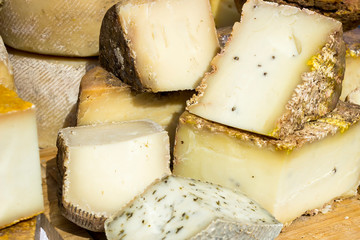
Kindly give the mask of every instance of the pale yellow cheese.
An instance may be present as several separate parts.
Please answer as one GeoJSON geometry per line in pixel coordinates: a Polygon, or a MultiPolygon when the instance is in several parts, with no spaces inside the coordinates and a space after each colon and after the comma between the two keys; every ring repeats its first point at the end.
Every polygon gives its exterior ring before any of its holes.
{"type": "Polygon", "coordinates": [[[0,35],[0,84],[1,84],[10,89],[15,90],[14,80],[12,66],[9,60],[8,54],[5,46],[1,37],[0,35]]]}
{"type": "Polygon", "coordinates": [[[228,26],[232,26],[235,22],[239,22],[240,20],[240,14],[237,9],[234,0],[210,0],[212,12],[214,17],[216,27],[219,28],[228,26]]]}
{"type": "Polygon", "coordinates": [[[28,102],[26,102],[19,98],[15,92],[0,85],[0,180],[0,228],[8,226],[24,219],[30,218],[38,214],[44,210],[40,165],[37,137],[35,111],[35,106],[28,102]]]}

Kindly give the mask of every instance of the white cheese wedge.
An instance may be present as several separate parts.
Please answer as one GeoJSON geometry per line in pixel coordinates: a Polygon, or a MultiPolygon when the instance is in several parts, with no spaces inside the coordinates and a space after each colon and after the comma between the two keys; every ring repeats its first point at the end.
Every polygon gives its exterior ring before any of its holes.
{"type": "Polygon", "coordinates": [[[35,104],[37,108],[36,112],[38,129],[39,143],[40,148],[55,147],[57,134],[60,128],[76,125],[76,104],[78,99],[79,87],[82,76],[91,68],[97,64],[96,59],[88,58],[71,58],[53,57],[27,53],[9,49],[9,57],[14,69],[14,75],[17,91],[20,97],[35,104]]]}
{"type": "Polygon", "coordinates": [[[210,0],[211,8],[214,18],[216,27],[219,28],[229,26],[233,26],[234,23],[240,21],[240,14],[237,9],[234,0],[210,0]]]}
{"type": "Polygon", "coordinates": [[[290,133],[295,129],[300,129],[305,122],[315,119],[332,110],[335,106],[340,94],[344,70],[345,53],[340,22],[303,9],[256,0],[250,0],[244,5],[242,14],[241,23],[235,23],[230,39],[221,53],[215,57],[212,63],[213,71],[205,76],[197,90],[198,94],[188,102],[188,110],[192,113],[207,119],[230,126],[265,135],[280,137],[290,133]]]}
{"type": "Polygon", "coordinates": [[[205,72],[210,69],[210,62],[217,52],[219,48],[214,21],[211,12],[209,0],[169,0],[147,1],[131,0],[120,2],[109,10],[106,14],[103,21],[100,34],[100,64],[106,69],[134,88],[139,90],[156,92],[194,89],[199,83],[205,72]]]}
{"type": "Polygon", "coordinates": [[[7,88],[13,90],[15,90],[15,86],[14,82],[13,71],[12,66],[9,60],[9,58],[6,47],[5,46],[1,37],[0,35],[0,84],[1,84],[7,88]]]}
{"type": "Polygon", "coordinates": [[[93,231],[103,231],[103,224],[106,218],[118,211],[156,179],[161,178],[171,173],[169,166],[170,157],[169,152],[169,139],[167,133],[157,124],[149,120],[136,121],[112,123],[66,128],[59,131],[57,161],[62,181],[60,202],[63,215],[67,218],[80,226],[93,231]]]}
{"type": "Polygon", "coordinates": [[[274,239],[280,232],[282,225],[258,204],[241,193],[215,185],[194,180],[179,177],[169,176],[151,185],[144,193],[137,197],[125,208],[117,214],[108,219],[105,224],[106,235],[108,240],[123,239],[170,239],[172,240],[193,239],[274,239]]]}
{"type": "Polygon", "coordinates": [[[101,1],[97,0],[66,1],[50,0],[11,0],[5,2],[2,10],[0,13],[0,32],[6,44],[17,49],[36,53],[60,56],[80,56],[82,57],[98,55],[99,49],[99,35],[101,22],[107,10],[118,1],[114,0],[101,1]]]}
{"type": "Polygon", "coordinates": [[[44,211],[40,165],[39,153],[38,149],[35,110],[34,105],[19,98],[15,92],[0,85],[0,181],[0,229],[13,224],[21,220],[30,218],[44,211]]]}
{"type": "Polygon", "coordinates": [[[355,195],[360,182],[360,126],[357,122],[360,118],[360,106],[341,103],[339,107],[323,118],[305,125],[304,129],[282,140],[277,140],[269,138],[217,124],[188,113],[182,115],[177,132],[174,153],[174,174],[211,182],[234,189],[240,190],[253,199],[275,216],[280,222],[289,223],[306,212],[321,207],[337,198],[343,198],[355,195]]]}

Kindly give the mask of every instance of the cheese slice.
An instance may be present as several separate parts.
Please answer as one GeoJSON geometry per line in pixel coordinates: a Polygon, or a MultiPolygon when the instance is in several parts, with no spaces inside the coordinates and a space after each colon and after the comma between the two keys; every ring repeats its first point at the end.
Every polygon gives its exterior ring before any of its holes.
{"type": "Polygon", "coordinates": [[[241,23],[234,24],[231,38],[221,53],[215,57],[212,63],[213,71],[205,76],[197,90],[199,93],[188,102],[188,110],[192,113],[207,119],[230,126],[265,135],[280,137],[290,134],[296,129],[300,129],[305,122],[315,119],[327,113],[335,107],[341,91],[341,82],[343,78],[345,54],[340,22],[306,10],[257,0],[251,0],[244,4],[241,23]]]}
{"type": "Polygon", "coordinates": [[[198,85],[204,73],[210,69],[210,61],[218,51],[219,45],[213,18],[208,0],[169,0],[147,1],[132,0],[120,2],[109,10],[106,14],[103,21],[100,34],[100,65],[137,90],[157,92],[193,89],[198,85]]]}
{"type": "Polygon", "coordinates": [[[0,32],[6,44],[17,49],[36,53],[63,56],[80,56],[82,57],[98,55],[99,49],[99,35],[101,22],[107,10],[118,1],[114,0],[101,1],[97,0],[81,0],[77,1],[67,0],[60,1],[56,0],[7,0],[4,4],[3,9],[0,13],[0,32]]]}
{"type": "Polygon", "coordinates": [[[27,53],[9,49],[9,57],[14,69],[14,75],[17,91],[20,97],[37,105],[37,120],[39,140],[39,146],[42,148],[55,147],[57,134],[60,128],[76,125],[76,104],[78,99],[79,87],[82,76],[90,69],[97,64],[96,59],[88,58],[71,58],[53,57],[27,53]]]}
{"type": "Polygon", "coordinates": [[[211,7],[215,22],[216,27],[219,28],[229,26],[231,26],[236,22],[240,21],[240,14],[237,9],[234,0],[210,0],[211,7]]]}
{"type": "Polygon", "coordinates": [[[8,54],[5,46],[1,37],[0,35],[0,84],[1,84],[7,88],[12,89],[10,90],[15,90],[14,80],[12,66],[9,60],[8,54]]]}
{"type": "Polygon", "coordinates": [[[42,212],[44,208],[40,167],[40,162],[38,148],[36,127],[35,110],[34,105],[19,98],[15,92],[0,85],[0,180],[0,229],[13,224],[21,220],[30,218],[42,212]]]}
{"type": "Polygon", "coordinates": [[[278,140],[221,125],[201,118],[186,112],[182,115],[177,132],[174,153],[174,174],[215,183],[234,189],[240,190],[256,201],[271,213],[281,222],[289,223],[307,211],[319,208],[337,198],[343,198],[355,195],[360,182],[360,153],[358,149],[360,142],[360,125],[356,122],[360,121],[360,106],[340,102],[335,110],[319,120],[307,123],[302,130],[290,135],[282,140],[278,140]]]}
{"type": "Polygon", "coordinates": [[[192,239],[274,239],[280,232],[282,225],[258,204],[239,192],[235,192],[217,185],[179,177],[170,176],[156,182],[151,186],[142,194],[138,196],[124,209],[106,221],[105,226],[107,239],[111,240],[120,239],[169,239],[173,240],[192,239]]]}
{"type": "Polygon", "coordinates": [[[59,167],[62,185],[59,199],[61,206],[62,214],[67,218],[78,225],[92,231],[104,231],[103,223],[109,216],[119,210],[155,180],[170,174],[169,163],[170,159],[169,150],[169,139],[167,133],[157,124],[149,120],[136,121],[90,125],[63,129],[59,131],[57,163],[59,167]]]}

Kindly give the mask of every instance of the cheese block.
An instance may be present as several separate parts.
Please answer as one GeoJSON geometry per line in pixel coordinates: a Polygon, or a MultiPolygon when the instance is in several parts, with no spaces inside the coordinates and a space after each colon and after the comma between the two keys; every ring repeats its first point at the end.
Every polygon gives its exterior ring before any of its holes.
{"type": "Polygon", "coordinates": [[[240,14],[237,9],[234,0],[210,0],[211,8],[214,18],[216,27],[219,28],[228,26],[232,26],[235,22],[240,21],[240,14]]]}
{"type": "Polygon", "coordinates": [[[169,176],[159,181],[154,182],[144,193],[138,196],[121,211],[107,220],[105,226],[107,239],[111,240],[120,239],[169,239],[173,240],[192,239],[273,239],[280,233],[282,226],[279,222],[259,205],[255,202],[239,192],[235,192],[217,185],[179,177],[169,176]]]}
{"type": "Polygon", "coordinates": [[[90,69],[97,64],[96,59],[90,58],[71,58],[53,57],[27,53],[9,49],[9,57],[14,69],[14,75],[17,91],[20,97],[37,105],[37,118],[39,141],[40,148],[55,147],[57,134],[60,128],[76,125],[76,104],[78,99],[79,87],[82,76],[90,69]]]}
{"type": "Polygon", "coordinates": [[[185,102],[190,98],[193,93],[192,91],[188,91],[165,93],[136,93],[131,90],[130,86],[122,82],[112,74],[100,67],[95,67],[85,74],[81,81],[77,117],[77,125],[83,125],[106,122],[135,120],[142,119],[150,119],[161,125],[169,134],[170,140],[170,144],[173,145],[175,132],[179,117],[185,108],[185,102]]]}
{"type": "Polygon", "coordinates": [[[10,63],[8,54],[5,46],[1,37],[0,35],[0,84],[1,84],[7,88],[12,89],[10,90],[15,90],[14,79],[13,75],[13,71],[11,63],[10,63]]]}
{"type": "Polygon", "coordinates": [[[66,128],[59,131],[57,143],[58,150],[57,161],[62,183],[59,203],[63,215],[71,221],[82,227],[92,231],[104,231],[104,221],[112,214],[118,211],[126,204],[155,180],[170,174],[169,163],[170,159],[169,150],[169,139],[167,133],[157,124],[149,120],[118,122],[66,128]]]}
{"type": "Polygon", "coordinates": [[[301,128],[305,122],[318,118],[332,110],[337,103],[341,90],[341,84],[344,73],[345,50],[342,35],[341,23],[337,21],[304,9],[270,3],[259,0],[251,0],[244,4],[241,23],[235,23],[231,37],[224,49],[212,62],[213,68],[212,72],[206,75],[197,89],[198,94],[189,101],[187,109],[192,113],[209,120],[245,130],[279,138],[301,128]]]}
{"type": "Polygon", "coordinates": [[[22,100],[15,92],[0,85],[0,176],[0,186],[1,190],[0,197],[0,229],[13,224],[22,220],[30,218],[40,213],[44,210],[40,165],[37,137],[35,111],[35,106],[31,103],[22,100]]]}
{"type": "Polygon", "coordinates": [[[320,208],[334,199],[347,197],[355,195],[360,182],[360,153],[358,149],[360,142],[360,125],[356,122],[360,121],[360,106],[339,102],[336,109],[319,120],[306,123],[303,129],[281,140],[278,140],[232,128],[203,119],[187,112],[182,115],[177,132],[174,153],[174,174],[215,183],[234,189],[240,190],[256,201],[271,213],[280,221],[287,224],[304,213],[316,208],[320,208]]]}
{"type": "Polygon", "coordinates": [[[219,47],[213,18],[208,0],[168,0],[148,1],[131,0],[120,2],[112,7],[106,14],[101,27],[100,38],[100,65],[111,72],[123,81],[132,86],[135,90],[156,92],[171,91],[194,89],[199,83],[204,73],[210,69],[210,61],[217,52],[219,47]]]}
{"type": "Polygon", "coordinates": [[[104,1],[96,0],[82,0],[78,1],[66,0],[61,1],[55,0],[10,0],[5,2],[3,9],[0,13],[0,32],[6,44],[17,49],[36,53],[63,56],[80,56],[82,57],[98,55],[99,49],[99,35],[101,22],[106,12],[118,0],[108,0],[104,1]]]}

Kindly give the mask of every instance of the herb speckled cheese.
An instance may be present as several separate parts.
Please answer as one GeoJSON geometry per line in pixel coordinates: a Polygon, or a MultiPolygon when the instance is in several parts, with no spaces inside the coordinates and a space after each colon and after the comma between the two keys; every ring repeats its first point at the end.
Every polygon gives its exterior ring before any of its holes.
{"type": "Polygon", "coordinates": [[[255,202],[242,194],[219,186],[194,180],[179,177],[169,176],[153,183],[144,193],[138,196],[121,211],[110,218],[105,223],[106,236],[109,240],[122,239],[169,239],[173,240],[192,239],[221,239],[225,240],[236,239],[274,239],[280,232],[283,225],[279,222],[259,205],[255,202]]]}
{"type": "Polygon", "coordinates": [[[14,82],[13,71],[12,66],[9,60],[9,58],[6,47],[5,46],[1,37],[0,35],[0,84],[4,85],[5,87],[10,89],[15,90],[15,86],[14,82]]]}

